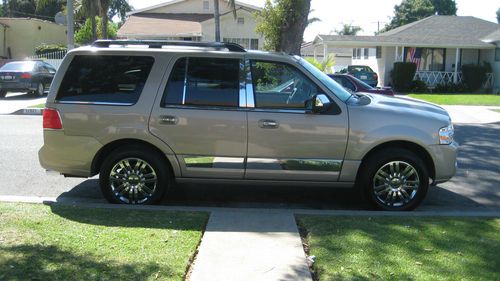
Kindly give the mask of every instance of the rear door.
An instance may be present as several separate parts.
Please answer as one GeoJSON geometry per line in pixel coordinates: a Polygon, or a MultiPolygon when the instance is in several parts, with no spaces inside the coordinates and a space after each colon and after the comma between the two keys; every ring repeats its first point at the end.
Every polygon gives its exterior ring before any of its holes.
{"type": "Polygon", "coordinates": [[[252,85],[249,95],[254,102],[254,108],[249,109],[248,116],[248,158],[245,179],[256,179],[306,181],[337,181],[340,173],[347,142],[348,116],[344,104],[336,104],[332,96],[329,97],[335,105],[330,111],[323,114],[308,114],[304,104],[316,94],[327,94],[324,90],[302,71],[293,65],[286,63],[268,61],[250,60],[252,85]]]}
{"type": "Polygon", "coordinates": [[[225,54],[218,57],[188,56],[180,56],[173,59],[171,67],[167,70],[168,76],[162,87],[163,91],[162,98],[157,101],[154,107],[149,124],[151,132],[171,147],[175,154],[181,167],[182,177],[198,178],[202,177],[234,179],[242,179],[244,174],[244,163],[247,146],[247,113],[239,104],[245,100],[244,87],[240,89],[240,77],[243,73],[243,62],[241,57],[236,54],[225,54]]]}

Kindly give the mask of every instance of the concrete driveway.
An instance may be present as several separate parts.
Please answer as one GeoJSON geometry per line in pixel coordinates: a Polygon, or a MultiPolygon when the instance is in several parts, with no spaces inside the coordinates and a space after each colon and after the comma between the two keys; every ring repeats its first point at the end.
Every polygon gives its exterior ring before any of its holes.
{"type": "Polygon", "coordinates": [[[33,105],[41,104],[46,102],[46,97],[40,98],[30,94],[24,93],[8,93],[4,99],[0,99],[0,114],[10,114],[33,105]]]}
{"type": "MultiPolygon", "coordinates": [[[[39,166],[37,152],[43,143],[42,132],[42,120],[40,116],[0,116],[0,140],[2,144],[0,148],[0,195],[45,196],[72,199],[79,201],[104,202],[99,190],[97,178],[83,179],[67,178],[57,175],[46,175],[45,171],[39,166]]],[[[498,138],[500,134],[500,123],[481,125],[456,125],[456,137],[461,145],[459,153],[459,169],[457,175],[449,182],[430,189],[428,196],[419,210],[500,210],[500,142],[498,138]]],[[[334,190],[326,188],[297,187],[242,186],[210,185],[181,185],[171,192],[162,204],[170,205],[228,207],[302,209],[364,210],[368,208],[367,204],[360,200],[356,192],[348,190],[334,190]]]]}

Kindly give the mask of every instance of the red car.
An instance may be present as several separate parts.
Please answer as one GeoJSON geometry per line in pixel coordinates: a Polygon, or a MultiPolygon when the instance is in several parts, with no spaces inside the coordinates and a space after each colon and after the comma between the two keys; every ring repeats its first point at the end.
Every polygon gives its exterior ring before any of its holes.
{"type": "Polygon", "coordinates": [[[329,74],[328,76],[335,80],[338,83],[346,89],[351,92],[361,92],[379,94],[394,96],[396,94],[391,87],[376,88],[371,86],[360,80],[352,76],[344,74],[329,74]]]}

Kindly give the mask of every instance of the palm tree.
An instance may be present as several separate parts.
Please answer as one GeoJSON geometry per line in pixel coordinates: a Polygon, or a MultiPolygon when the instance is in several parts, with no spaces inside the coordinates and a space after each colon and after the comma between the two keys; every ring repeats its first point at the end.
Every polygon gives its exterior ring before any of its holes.
{"type": "Polygon", "coordinates": [[[108,13],[112,0],[97,0],[99,8],[99,13],[101,17],[101,22],[102,38],[107,39],[108,31],[108,13]]]}
{"type": "MultiPolygon", "coordinates": [[[[220,34],[220,15],[219,4],[219,0],[214,0],[214,12],[215,32],[215,39],[216,43],[221,41],[220,34]]],[[[227,0],[229,6],[233,13],[234,18],[236,19],[236,5],[235,0],[227,0]]]]}

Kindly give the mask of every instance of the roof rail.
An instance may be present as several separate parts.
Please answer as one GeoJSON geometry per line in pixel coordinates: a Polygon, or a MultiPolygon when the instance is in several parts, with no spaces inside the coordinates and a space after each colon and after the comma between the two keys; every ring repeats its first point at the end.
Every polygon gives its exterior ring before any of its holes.
{"type": "Polygon", "coordinates": [[[197,47],[201,47],[219,49],[226,49],[233,52],[247,52],[241,45],[235,43],[217,42],[186,41],[162,40],[97,40],[91,45],[94,47],[104,48],[108,48],[112,45],[147,45],[151,48],[161,48],[164,46],[176,46],[197,47]]]}

